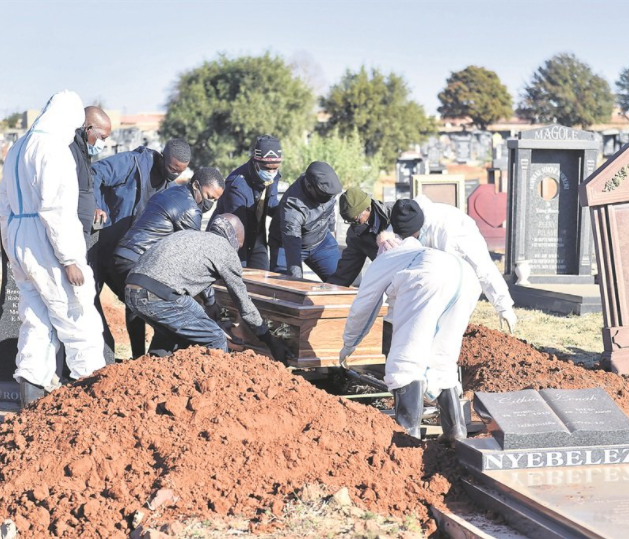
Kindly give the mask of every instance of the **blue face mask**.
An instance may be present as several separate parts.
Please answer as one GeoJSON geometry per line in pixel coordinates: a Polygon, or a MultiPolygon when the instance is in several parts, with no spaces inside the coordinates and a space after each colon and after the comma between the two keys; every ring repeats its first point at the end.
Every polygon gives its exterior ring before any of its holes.
{"type": "Polygon", "coordinates": [[[265,185],[269,185],[272,183],[278,172],[278,170],[269,170],[257,169],[257,173],[259,177],[265,185]]]}
{"type": "Polygon", "coordinates": [[[87,151],[90,156],[94,156],[99,154],[105,147],[105,141],[101,139],[97,139],[94,145],[89,145],[91,144],[87,143],[87,151]]]}

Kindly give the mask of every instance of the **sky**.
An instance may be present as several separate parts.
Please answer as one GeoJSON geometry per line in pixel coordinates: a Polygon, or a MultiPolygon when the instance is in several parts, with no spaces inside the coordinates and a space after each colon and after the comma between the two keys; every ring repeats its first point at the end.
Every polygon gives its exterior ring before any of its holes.
{"type": "Polygon", "coordinates": [[[629,1],[531,0],[469,1],[334,0],[232,1],[88,0],[62,1],[0,0],[0,118],[29,109],[40,109],[54,92],[67,88],[77,91],[86,105],[96,102],[128,114],[164,110],[175,80],[182,73],[224,53],[231,57],[272,53],[307,66],[319,94],[338,81],[347,69],[356,71],[363,65],[404,76],[413,97],[431,114],[437,114],[438,96],[451,72],[473,64],[494,70],[516,99],[536,69],[557,52],[571,52],[608,80],[613,90],[620,71],[629,65],[629,51],[625,37],[629,14],[629,1]]]}

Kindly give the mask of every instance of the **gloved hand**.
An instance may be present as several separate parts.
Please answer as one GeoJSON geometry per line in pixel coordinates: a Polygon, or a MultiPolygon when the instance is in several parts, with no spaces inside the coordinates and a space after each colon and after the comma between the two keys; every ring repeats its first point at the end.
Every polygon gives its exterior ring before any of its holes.
{"type": "Polygon", "coordinates": [[[354,352],[356,347],[350,347],[344,346],[340,352],[339,359],[340,366],[346,369],[348,369],[347,358],[354,352]]]}
{"type": "Polygon", "coordinates": [[[510,308],[506,310],[499,313],[500,325],[501,329],[504,329],[504,325],[506,325],[511,335],[514,334],[517,323],[517,317],[513,309],[510,308]]]}
{"type": "Polygon", "coordinates": [[[290,353],[284,342],[280,339],[272,335],[270,331],[268,331],[262,335],[258,336],[259,340],[266,344],[270,351],[273,358],[288,367],[288,360],[290,356],[290,353]]]}

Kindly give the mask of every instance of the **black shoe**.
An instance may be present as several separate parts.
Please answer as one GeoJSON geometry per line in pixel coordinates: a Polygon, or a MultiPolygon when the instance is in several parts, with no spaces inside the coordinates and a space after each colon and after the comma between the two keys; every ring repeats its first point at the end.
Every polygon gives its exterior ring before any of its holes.
{"type": "Polygon", "coordinates": [[[423,413],[423,407],[424,385],[423,381],[415,381],[408,385],[394,390],[393,391],[395,406],[395,417],[398,424],[402,426],[410,436],[421,439],[421,421],[423,413]]]}
{"type": "Polygon", "coordinates": [[[20,397],[21,407],[24,408],[29,404],[42,397],[45,395],[45,391],[43,387],[33,384],[22,378],[20,378],[20,397]]]}
{"type": "Polygon", "coordinates": [[[441,392],[437,399],[443,433],[437,440],[441,442],[453,442],[456,440],[462,440],[467,438],[467,429],[461,405],[455,388],[449,388],[441,392]]]}

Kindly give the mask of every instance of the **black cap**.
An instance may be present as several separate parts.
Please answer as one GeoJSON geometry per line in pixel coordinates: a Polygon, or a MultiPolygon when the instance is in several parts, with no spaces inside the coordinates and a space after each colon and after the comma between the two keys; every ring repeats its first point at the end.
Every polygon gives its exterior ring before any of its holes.
{"type": "Polygon", "coordinates": [[[306,180],[315,191],[319,194],[331,198],[341,193],[342,189],[341,183],[333,168],[328,163],[316,161],[309,165],[305,173],[306,180]]]}
{"type": "Polygon", "coordinates": [[[280,163],[282,160],[282,151],[280,141],[275,137],[268,135],[258,136],[255,142],[252,156],[255,161],[266,163],[280,163]]]}
{"type": "Polygon", "coordinates": [[[394,232],[403,238],[408,237],[419,231],[422,227],[424,222],[424,215],[419,205],[415,200],[405,199],[396,200],[391,212],[391,224],[394,232]]]}

